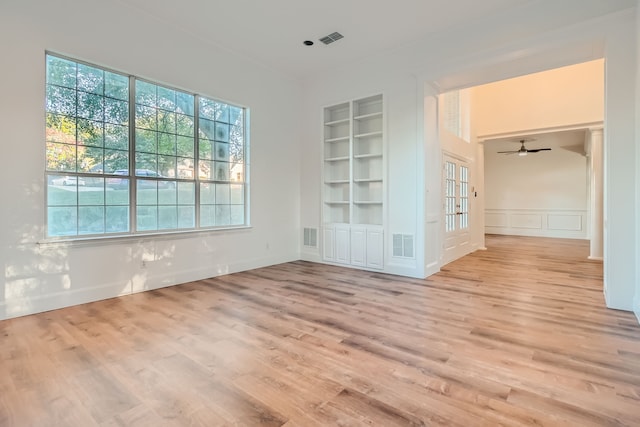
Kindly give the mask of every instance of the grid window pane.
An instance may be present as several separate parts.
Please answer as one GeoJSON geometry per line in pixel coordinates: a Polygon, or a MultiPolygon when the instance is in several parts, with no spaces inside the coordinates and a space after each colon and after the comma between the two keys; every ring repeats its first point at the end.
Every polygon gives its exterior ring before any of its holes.
{"type": "Polygon", "coordinates": [[[178,191],[178,205],[195,205],[195,187],[194,183],[190,182],[179,182],[177,187],[178,191]]]}
{"type": "Polygon", "coordinates": [[[137,205],[143,205],[158,206],[158,198],[157,181],[151,180],[138,179],[136,183],[137,195],[137,205]]]}
{"type": "Polygon", "coordinates": [[[215,163],[212,161],[200,160],[198,169],[199,177],[203,180],[215,180],[215,163]]]}
{"type": "Polygon", "coordinates": [[[177,139],[177,155],[183,157],[194,158],[194,138],[190,137],[182,136],[178,135],[176,139],[177,139]]]}
{"type": "Polygon", "coordinates": [[[56,207],[48,206],[48,235],[53,236],[70,236],[77,235],[77,207],[56,207]]]}
{"type": "Polygon", "coordinates": [[[159,181],[158,184],[159,189],[158,194],[158,205],[177,205],[177,189],[173,182],[159,181]]]}
{"type": "Polygon", "coordinates": [[[137,206],[136,213],[136,217],[137,229],[141,231],[149,231],[158,230],[157,206],[137,206]]]}
{"type": "Polygon", "coordinates": [[[206,182],[200,184],[200,203],[203,204],[211,205],[215,204],[215,184],[206,182]]]}
{"type": "Polygon", "coordinates": [[[129,208],[125,206],[106,206],[105,228],[105,232],[114,233],[121,233],[129,231],[129,208]]]}
{"type": "Polygon", "coordinates": [[[230,203],[230,186],[227,184],[217,184],[215,185],[216,189],[216,204],[223,204],[225,205],[230,203]]]}
{"type": "Polygon", "coordinates": [[[230,224],[228,225],[239,225],[244,224],[244,206],[240,205],[231,205],[230,208],[230,224]]]}
{"type": "Polygon", "coordinates": [[[105,96],[112,98],[121,100],[128,101],[129,91],[129,80],[127,76],[122,75],[106,71],[105,74],[105,96]]]}
{"type": "Polygon", "coordinates": [[[47,74],[46,76],[48,85],[53,85],[66,87],[74,89],[76,88],[77,65],[75,62],[65,59],[49,55],[47,55],[47,74]]]}
{"type": "Polygon", "coordinates": [[[218,141],[225,142],[229,142],[229,125],[225,123],[216,122],[215,127],[215,140],[218,141]]]}
{"type": "Polygon", "coordinates": [[[223,227],[246,224],[245,143],[245,109],[228,104],[68,59],[46,55],[46,135],[47,235],[56,237],[130,233],[205,227],[223,227]],[[196,152],[201,160],[196,162],[196,152]]]}
{"type": "Polygon", "coordinates": [[[215,205],[205,205],[201,204],[200,209],[200,227],[211,227],[215,226],[215,205]]]}
{"type": "Polygon", "coordinates": [[[230,203],[232,204],[239,205],[244,204],[244,186],[240,184],[234,184],[230,185],[230,203]]]}
{"type": "Polygon", "coordinates": [[[105,122],[115,124],[123,124],[127,123],[129,114],[128,107],[128,103],[125,101],[114,99],[109,98],[105,98],[104,113],[105,111],[105,122]]]}
{"type": "Polygon", "coordinates": [[[158,171],[160,176],[164,177],[173,178],[177,176],[177,157],[173,156],[167,156],[159,155],[157,159],[158,159],[158,171]]]}
{"type": "Polygon", "coordinates": [[[230,205],[216,205],[216,218],[215,216],[216,225],[221,226],[226,226],[231,225],[230,209],[230,205]]]}
{"type": "Polygon", "coordinates": [[[178,206],[178,228],[195,228],[195,206],[178,206]]]}
{"type": "Polygon", "coordinates": [[[47,85],[47,97],[46,102],[47,108],[47,112],[60,114],[70,116],[75,116],[76,112],[76,91],[72,88],[61,87],[52,85],[47,85]]]}
{"type": "Polygon", "coordinates": [[[77,69],[77,88],[82,91],[92,93],[99,95],[104,95],[104,74],[103,70],[83,64],[78,64],[77,69]]]}
{"type": "Polygon", "coordinates": [[[177,206],[158,206],[158,229],[176,229],[178,221],[177,220],[177,206]]]}
{"type": "Polygon", "coordinates": [[[460,221],[459,225],[460,229],[468,229],[468,184],[468,167],[464,166],[460,166],[460,205],[459,209],[460,215],[459,214],[460,221]]]}
{"type": "Polygon", "coordinates": [[[105,232],[104,225],[104,206],[84,206],[78,208],[78,234],[84,235],[85,234],[101,234],[105,232]]]}

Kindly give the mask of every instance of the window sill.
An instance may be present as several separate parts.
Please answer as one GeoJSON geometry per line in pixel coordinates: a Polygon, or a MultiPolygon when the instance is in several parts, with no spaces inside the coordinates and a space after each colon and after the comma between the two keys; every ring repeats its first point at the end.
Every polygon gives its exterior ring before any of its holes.
{"type": "Polygon", "coordinates": [[[191,238],[195,236],[204,235],[226,234],[236,232],[244,232],[253,228],[250,224],[242,226],[225,227],[208,229],[190,230],[172,231],[148,233],[142,233],[122,235],[77,237],[67,238],[56,238],[44,239],[37,242],[37,245],[44,248],[58,246],[99,246],[113,244],[120,244],[126,242],[132,242],[136,243],[161,240],[170,240],[191,238]]]}

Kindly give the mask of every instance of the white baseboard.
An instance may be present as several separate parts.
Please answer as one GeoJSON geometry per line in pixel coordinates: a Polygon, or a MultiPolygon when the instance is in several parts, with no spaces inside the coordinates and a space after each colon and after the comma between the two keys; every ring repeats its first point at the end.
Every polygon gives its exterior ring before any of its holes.
{"type": "Polygon", "coordinates": [[[99,286],[82,289],[75,289],[35,296],[13,298],[3,301],[0,305],[0,320],[2,320],[34,314],[72,306],[111,298],[130,294],[130,285],[125,283],[109,283],[99,286]]]}
{"type": "Polygon", "coordinates": [[[301,252],[300,256],[300,260],[312,262],[321,263],[323,262],[321,256],[317,253],[301,252]]]}
{"type": "Polygon", "coordinates": [[[390,263],[386,265],[384,273],[396,275],[401,276],[421,279],[427,277],[421,273],[418,268],[414,266],[410,266],[399,264],[390,263]]]}
{"type": "Polygon", "coordinates": [[[154,274],[151,268],[133,276],[124,282],[109,283],[80,289],[72,289],[35,296],[23,297],[13,297],[0,303],[0,320],[18,317],[93,302],[176,285],[189,282],[258,268],[298,260],[300,254],[294,254],[257,258],[230,264],[211,265],[197,269],[191,269],[175,272],[154,274]]]}

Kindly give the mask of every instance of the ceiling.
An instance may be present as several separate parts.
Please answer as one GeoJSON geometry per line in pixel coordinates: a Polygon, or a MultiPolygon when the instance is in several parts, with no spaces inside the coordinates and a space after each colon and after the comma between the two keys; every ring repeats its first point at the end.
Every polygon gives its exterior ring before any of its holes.
{"type": "Polygon", "coordinates": [[[297,78],[302,78],[306,75],[387,52],[428,36],[517,7],[536,0],[401,0],[373,2],[369,0],[326,0],[319,2],[299,0],[272,0],[268,1],[242,0],[217,1],[213,0],[155,0],[151,9],[148,0],[120,0],[153,16],[165,26],[173,26],[213,45],[219,46],[269,68],[297,78]],[[337,31],[345,38],[326,46],[317,39],[337,31]],[[316,42],[313,46],[303,46],[304,39],[316,42]]]}

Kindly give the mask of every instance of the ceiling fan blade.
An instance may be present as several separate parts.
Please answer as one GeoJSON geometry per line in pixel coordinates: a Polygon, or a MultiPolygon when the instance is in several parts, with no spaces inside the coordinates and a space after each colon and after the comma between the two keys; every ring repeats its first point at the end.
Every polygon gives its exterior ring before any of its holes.
{"type": "Polygon", "coordinates": [[[551,148],[541,148],[539,149],[535,149],[527,150],[527,152],[536,153],[534,152],[545,151],[551,151],[551,148]]]}
{"type": "Polygon", "coordinates": [[[496,152],[499,154],[514,154],[520,152],[516,150],[517,151],[506,151],[496,152]]]}

